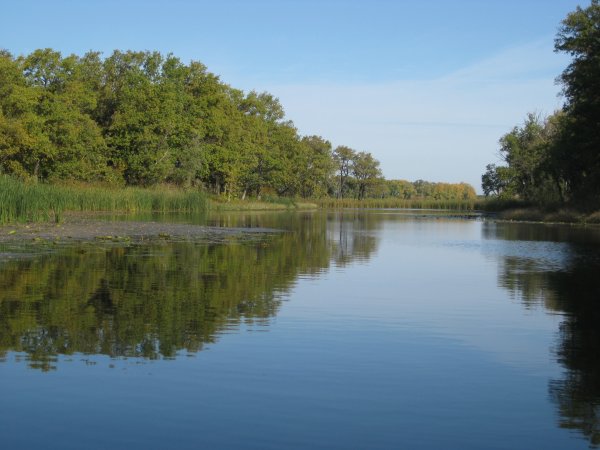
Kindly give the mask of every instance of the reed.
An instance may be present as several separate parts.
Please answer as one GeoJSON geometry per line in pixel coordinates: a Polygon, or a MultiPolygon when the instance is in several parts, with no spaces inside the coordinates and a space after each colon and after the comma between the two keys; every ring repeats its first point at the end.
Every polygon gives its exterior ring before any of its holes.
{"type": "Polygon", "coordinates": [[[404,199],[398,198],[366,199],[361,200],[353,199],[341,199],[327,198],[323,199],[315,200],[319,207],[332,209],[341,208],[390,208],[413,209],[439,209],[448,210],[471,211],[477,209],[478,204],[477,200],[446,200],[424,199],[404,199]]]}
{"type": "Polygon", "coordinates": [[[0,224],[15,222],[26,222],[61,221],[65,212],[179,212],[194,213],[206,211],[208,204],[207,199],[203,192],[195,190],[180,190],[163,186],[149,189],[128,187],[124,188],[114,188],[86,185],[57,185],[41,183],[25,183],[5,175],[0,175],[0,224]]]}

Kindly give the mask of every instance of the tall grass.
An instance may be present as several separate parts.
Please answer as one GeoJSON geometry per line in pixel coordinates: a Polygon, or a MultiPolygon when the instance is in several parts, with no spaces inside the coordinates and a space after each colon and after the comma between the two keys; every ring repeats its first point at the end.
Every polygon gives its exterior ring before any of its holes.
{"type": "Polygon", "coordinates": [[[340,199],[328,198],[324,199],[315,200],[319,207],[324,208],[394,208],[417,209],[439,209],[450,210],[471,211],[477,209],[478,203],[477,199],[469,200],[445,200],[423,199],[402,199],[398,198],[366,199],[361,200],[351,199],[340,199]]]}
{"type": "Polygon", "coordinates": [[[516,199],[499,199],[495,197],[488,198],[484,198],[478,201],[476,208],[488,212],[499,212],[510,209],[521,208],[527,208],[535,206],[533,203],[522,200],[516,199]]]}
{"type": "Polygon", "coordinates": [[[40,183],[34,184],[25,183],[5,175],[0,175],[0,223],[21,222],[61,221],[65,212],[204,212],[208,206],[206,196],[201,192],[193,190],[179,190],[162,187],[150,189],[136,188],[112,188],[84,185],[64,186],[40,183]]]}

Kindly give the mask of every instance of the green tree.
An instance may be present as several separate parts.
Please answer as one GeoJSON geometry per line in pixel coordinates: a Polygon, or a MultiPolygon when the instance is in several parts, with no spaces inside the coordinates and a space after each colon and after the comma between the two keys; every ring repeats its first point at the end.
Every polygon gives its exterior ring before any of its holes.
{"type": "Polygon", "coordinates": [[[494,164],[488,164],[486,167],[486,171],[482,176],[482,188],[485,195],[487,197],[491,195],[497,196],[501,196],[504,191],[506,190],[510,183],[510,178],[509,174],[510,170],[508,167],[501,166],[497,166],[494,164]]]}
{"type": "Polygon", "coordinates": [[[335,169],[332,152],[332,146],[330,142],[319,136],[307,136],[302,138],[301,142],[303,146],[301,162],[297,168],[301,186],[301,195],[305,198],[318,198],[326,195],[329,187],[329,181],[335,169]]]}
{"type": "Polygon", "coordinates": [[[39,49],[26,56],[15,58],[7,51],[0,51],[0,171],[24,178],[52,181],[70,179],[146,186],[164,182],[185,186],[202,186],[226,197],[268,194],[309,197],[321,197],[332,193],[340,197],[352,194],[359,198],[387,195],[387,186],[380,177],[379,163],[371,154],[340,146],[333,153],[330,142],[315,136],[301,137],[293,123],[285,118],[284,110],[279,100],[269,93],[252,91],[247,94],[224,83],[197,60],[184,65],[177,57],[156,52],[115,51],[104,59],[99,52],[90,51],[82,56],[70,55],[65,57],[51,49],[39,49]],[[339,174],[339,183],[332,179],[339,174]]]}
{"type": "Polygon", "coordinates": [[[357,189],[357,195],[358,199],[364,199],[367,195],[369,188],[375,184],[382,175],[379,167],[380,163],[368,152],[359,152],[354,155],[351,168],[352,173],[356,181],[357,189]]]}
{"type": "MultiPolygon", "coordinates": [[[[554,155],[558,140],[557,136],[560,132],[561,116],[559,112],[554,115],[543,119],[539,115],[533,114],[528,115],[522,126],[514,127],[512,131],[504,135],[499,141],[501,156],[508,166],[504,169],[498,168],[497,176],[501,182],[501,188],[506,194],[510,194],[526,200],[541,203],[555,202],[564,198],[564,185],[559,165],[554,155]]],[[[494,179],[489,177],[493,174],[485,173],[485,182],[490,182],[494,179]]]]}
{"type": "Polygon", "coordinates": [[[346,146],[339,146],[334,150],[333,157],[336,164],[336,169],[339,178],[339,182],[337,196],[339,198],[343,198],[347,187],[348,178],[351,172],[352,162],[356,154],[354,150],[346,146]]]}
{"type": "Polygon", "coordinates": [[[392,197],[396,197],[404,199],[408,199],[412,198],[416,196],[417,192],[414,186],[410,181],[404,180],[387,180],[388,191],[388,195],[392,197]]]}
{"type": "Polygon", "coordinates": [[[0,119],[0,163],[7,172],[23,177],[31,177],[35,179],[71,179],[90,180],[102,179],[106,176],[104,159],[105,143],[100,129],[88,114],[94,106],[94,98],[89,89],[76,78],[80,60],[73,55],[65,58],[51,49],[35,50],[30,56],[15,60],[7,53],[2,54],[0,71],[5,88],[2,97],[2,113],[0,119]]]}
{"type": "Polygon", "coordinates": [[[566,103],[564,108],[568,118],[559,152],[561,164],[570,189],[580,198],[593,199],[597,204],[600,191],[600,117],[600,0],[592,0],[587,8],[578,7],[563,20],[555,41],[555,51],[568,53],[573,59],[559,78],[563,85],[566,103]]]}

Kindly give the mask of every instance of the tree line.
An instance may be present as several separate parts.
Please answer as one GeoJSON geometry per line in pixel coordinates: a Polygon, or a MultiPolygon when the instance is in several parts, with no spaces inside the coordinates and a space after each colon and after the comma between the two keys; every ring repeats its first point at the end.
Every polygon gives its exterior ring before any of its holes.
{"type": "Polygon", "coordinates": [[[482,178],[482,187],[485,194],[505,198],[516,198],[539,204],[571,204],[585,208],[596,208],[600,206],[600,6],[599,0],[592,0],[587,8],[578,7],[563,20],[555,40],[555,51],[567,53],[573,60],[557,79],[563,86],[565,102],[562,109],[547,117],[543,117],[538,114],[528,114],[523,124],[515,127],[500,139],[500,152],[504,165],[489,164],[482,178]]]}
{"type": "MultiPolygon", "coordinates": [[[[266,195],[312,198],[332,197],[355,198],[430,195],[415,188],[405,189],[395,181],[383,180],[379,162],[370,153],[341,146],[333,149],[330,142],[319,136],[300,136],[293,123],[285,117],[283,108],[277,98],[266,92],[244,92],[227,85],[197,60],[186,64],[171,54],[164,56],[157,52],[115,51],[104,59],[99,52],[91,51],[82,56],[63,56],[53,49],[38,49],[28,55],[15,57],[7,51],[0,51],[0,172],[25,180],[56,182],[68,180],[116,185],[150,186],[165,183],[186,187],[201,187],[216,194],[239,198],[266,195]]],[[[438,188],[436,196],[464,195],[462,187],[438,188]]]]}

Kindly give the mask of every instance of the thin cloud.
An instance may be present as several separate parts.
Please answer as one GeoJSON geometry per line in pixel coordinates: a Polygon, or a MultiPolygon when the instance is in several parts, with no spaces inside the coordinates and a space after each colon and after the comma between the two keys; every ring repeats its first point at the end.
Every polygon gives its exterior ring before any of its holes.
{"type": "Polygon", "coordinates": [[[565,58],[552,52],[552,40],[548,38],[512,48],[436,79],[428,80],[401,80],[384,83],[334,84],[330,83],[269,86],[262,87],[278,97],[302,134],[319,134],[331,140],[335,145],[344,144],[360,150],[370,151],[380,162],[387,178],[426,179],[434,181],[466,181],[479,188],[481,174],[486,164],[497,159],[497,143],[500,136],[522,121],[528,112],[535,111],[548,114],[561,107],[562,100],[557,95],[560,90],[554,80],[566,65],[565,58]]]}

